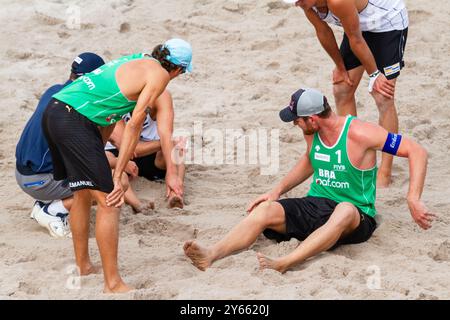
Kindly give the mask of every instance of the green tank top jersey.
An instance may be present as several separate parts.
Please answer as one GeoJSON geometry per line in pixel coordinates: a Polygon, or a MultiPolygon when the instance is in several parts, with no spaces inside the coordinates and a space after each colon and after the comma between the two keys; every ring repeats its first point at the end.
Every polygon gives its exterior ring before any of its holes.
{"type": "Polygon", "coordinates": [[[313,142],[309,156],[314,171],[313,180],[307,196],[322,197],[327,198],[335,201],[339,203],[344,202],[349,202],[353,204],[369,216],[374,217],[376,213],[375,205],[376,195],[376,185],[377,167],[366,170],[361,170],[354,167],[348,158],[347,147],[347,138],[350,125],[354,118],[348,115],[340,136],[334,146],[328,147],[322,142],[318,133],[314,134],[313,142]]]}
{"type": "Polygon", "coordinates": [[[126,114],[134,109],[136,105],[136,101],[129,100],[123,95],[118,86],[115,75],[118,68],[125,63],[134,60],[147,58],[154,59],[142,53],[122,57],[109,62],[90,73],[85,74],[56,94],[53,97],[71,106],[77,111],[98,125],[104,127],[121,120],[122,115],[126,114]]]}

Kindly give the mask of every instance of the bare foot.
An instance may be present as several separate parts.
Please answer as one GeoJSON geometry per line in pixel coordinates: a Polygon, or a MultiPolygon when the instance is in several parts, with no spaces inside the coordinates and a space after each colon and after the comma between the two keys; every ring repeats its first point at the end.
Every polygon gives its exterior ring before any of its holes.
{"type": "Polygon", "coordinates": [[[288,268],[283,267],[280,261],[276,259],[272,259],[258,252],[257,255],[258,260],[260,268],[261,269],[272,269],[277,271],[281,273],[285,273],[287,269],[288,268]]]}
{"type": "Polygon", "coordinates": [[[101,272],[101,268],[97,266],[95,266],[89,263],[89,264],[84,265],[84,266],[79,268],[80,272],[80,276],[86,276],[92,274],[100,274],[101,272]]]}
{"type": "Polygon", "coordinates": [[[182,198],[176,195],[170,197],[168,201],[169,201],[168,206],[168,207],[172,209],[173,208],[178,208],[182,209],[184,205],[183,200],[182,198]]]}
{"type": "Polygon", "coordinates": [[[147,214],[154,210],[155,206],[154,202],[152,201],[147,201],[145,204],[145,202],[139,206],[136,207],[132,207],[133,211],[135,214],[140,213],[147,214]]]}
{"type": "Polygon", "coordinates": [[[203,271],[205,271],[212,264],[211,251],[209,249],[202,247],[192,240],[185,242],[183,248],[186,256],[190,258],[194,266],[203,271]]]}
{"type": "Polygon", "coordinates": [[[132,290],[134,290],[134,288],[130,287],[127,285],[122,281],[121,281],[112,287],[110,287],[105,284],[104,291],[102,292],[107,293],[126,293],[132,290]]]}
{"type": "Polygon", "coordinates": [[[379,172],[377,176],[377,188],[387,188],[391,185],[392,179],[391,181],[391,176],[390,174],[386,175],[384,174],[379,172]]]}

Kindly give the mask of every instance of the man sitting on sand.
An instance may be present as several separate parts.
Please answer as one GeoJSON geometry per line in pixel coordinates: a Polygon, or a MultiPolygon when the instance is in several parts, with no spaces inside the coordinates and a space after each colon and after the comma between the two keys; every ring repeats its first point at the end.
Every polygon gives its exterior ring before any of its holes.
{"type": "Polygon", "coordinates": [[[381,150],[386,153],[409,158],[410,180],[407,202],[414,221],[425,230],[430,228],[434,217],[420,200],[424,184],[427,165],[427,151],[411,139],[390,133],[380,126],[362,121],[352,116],[338,116],[332,111],[325,98],[319,91],[312,89],[299,89],[292,97],[290,105],[280,112],[281,119],[286,122],[293,122],[302,129],[307,146],[306,152],[295,166],[272,191],[256,199],[248,208],[249,215],[229,232],[222,240],[210,247],[204,247],[193,241],[186,242],[184,246],[185,253],[199,270],[205,270],[215,261],[252,245],[262,232],[267,238],[279,241],[287,241],[293,237],[303,242],[293,252],[283,257],[273,259],[257,253],[260,268],[274,269],[282,273],[312,257],[322,252],[343,244],[354,244],[368,241],[376,227],[375,217],[376,172],[376,151],[381,150]],[[309,192],[305,198],[279,200],[280,196],[306,180],[313,174],[313,178],[309,192]]]}
{"type": "MultiPolygon", "coordinates": [[[[136,164],[138,168],[138,175],[152,181],[164,180],[166,173],[166,164],[162,150],[159,134],[161,131],[169,136],[173,136],[173,128],[174,114],[172,97],[169,91],[165,90],[158,98],[155,103],[151,113],[146,116],[140,135],[140,139],[134,151],[133,160],[136,164]],[[158,110],[166,110],[166,114],[157,118],[158,110]]],[[[107,151],[111,153],[117,157],[126,123],[131,119],[132,114],[128,113],[123,118],[124,120],[117,123],[115,128],[109,139],[111,143],[107,147],[107,151]]],[[[172,191],[167,194],[169,208],[184,208],[183,196],[177,195],[172,191]]],[[[176,157],[184,158],[186,140],[185,142],[183,138],[178,138],[174,140],[176,152],[180,152],[176,157]]],[[[177,163],[176,166],[178,176],[183,186],[184,180],[185,168],[184,163],[177,163]]],[[[107,157],[113,156],[111,154],[107,157]]]]}
{"type": "Polygon", "coordinates": [[[48,144],[46,139],[42,130],[42,116],[53,94],[57,93],[78,78],[85,74],[93,71],[104,64],[103,59],[94,53],[85,52],[76,57],[71,66],[71,71],[69,79],[63,84],[58,84],[51,87],[43,94],[36,109],[24,128],[21,136],[16,148],[16,181],[22,190],[36,200],[31,215],[38,223],[48,229],[51,236],[58,238],[63,238],[70,235],[70,228],[68,225],[68,215],[73,199],[73,193],[69,188],[67,180],[56,181],[53,176],[53,163],[48,144]]]}

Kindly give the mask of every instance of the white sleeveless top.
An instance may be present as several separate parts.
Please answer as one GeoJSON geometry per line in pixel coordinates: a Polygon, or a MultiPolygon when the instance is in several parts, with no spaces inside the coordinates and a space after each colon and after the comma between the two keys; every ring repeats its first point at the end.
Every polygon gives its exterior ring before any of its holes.
{"type": "MultiPolygon", "coordinates": [[[[407,10],[403,0],[369,0],[368,5],[359,14],[360,25],[361,31],[366,31],[378,33],[396,30],[403,30],[407,28],[409,24],[409,22],[407,10]]],[[[319,12],[314,6],[313,10],[319,15],[320,19],[330,24],[333,24],[342,27],[341,21],[330,11],[323,13],[319,12]]]]}
{"type": "MultiPolygon", "coordinates": [[[[150,115],[148,113],[144,122],[140,136],[140,140],[143,141],[151,141],[160,140],[160,138],[157,131],[157,122],[151,119],[150,115]]],[[[123,115],[122,118],[125,122],[126,124],[131,118],[131,113],[126,113],[128,114],[123,115]]],[[[105,147],[105,150],[108,150],[117,149],[109,142],[108,141],[105,147]]]]}

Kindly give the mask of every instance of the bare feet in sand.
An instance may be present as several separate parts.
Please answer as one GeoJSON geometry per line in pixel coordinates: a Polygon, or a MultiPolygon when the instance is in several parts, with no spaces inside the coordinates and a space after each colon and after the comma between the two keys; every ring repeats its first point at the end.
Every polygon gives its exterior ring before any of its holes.
{"type": "Polygon", "coordinates": [[[168,208],[172,209],[173,208],[178,208],[182,209],[184,205],[183,200],[182,198],[176,195],[172,196],[171,196],[168,201],[168,208]]]}
{"type": "Polygon", "coordinates": [[[260,268],[261,269],[272,269],[277,271],[281,273],[285,273],[287,270],[281,263],[280,261],[276,259],[272,259],[258,252],[257,255],[258,260],[260,268]]]}
{"type": "Polygon", "coordinates": [[[122,280],[115,285],[111,287],[110,287],[105,284],[104,290],[103,292],[108,294],[113,293],[126,293],[135,289],[126,285],[122,280]]]}
{"type": "Polygon", "coordinates": [[[132,207],[133,211],[135,214],[139,213],[148,214],[155,209],[155,205],[153,201],[143,201],[140,206],[132,207]]]}
{"type": "Polygon", "coordinates": [[[192,260],[192,264],[204,272],[212,264],[211,251],[209,249],[202,247],[192,240],[185,242],[183,248],[185,253],[187,257],[188,257],[192,260]]]}
{"type": "Polygon", "coordinates": [[[80,276],[86,276],[92,274],[100,274],[101,272],[101,268],[97,266],[95,266],[90,263],[86,264],[81,267],[79,267],[80,276]]]}

